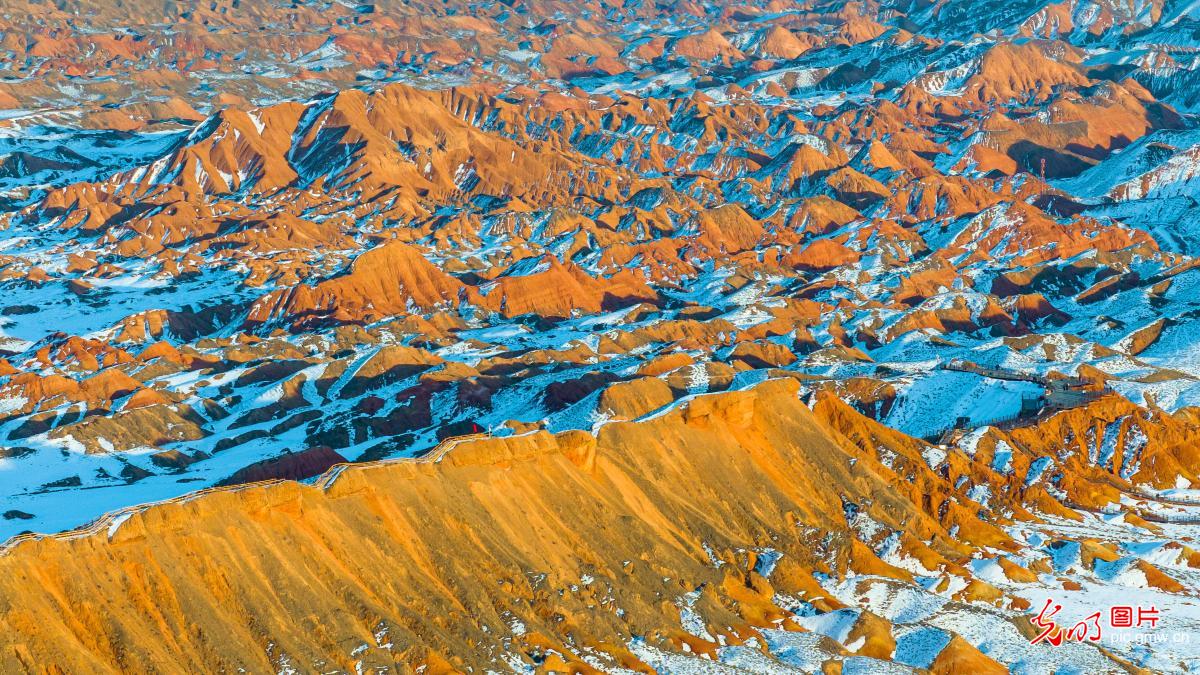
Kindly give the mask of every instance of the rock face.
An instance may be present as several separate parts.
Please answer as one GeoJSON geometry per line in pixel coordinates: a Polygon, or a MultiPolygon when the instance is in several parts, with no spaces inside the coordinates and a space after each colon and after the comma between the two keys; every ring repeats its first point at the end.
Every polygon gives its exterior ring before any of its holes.
{"type": "MultiPolygon", "coordinates": [[[[806,405],[794,380],[774,380],[745,391],[699,397],[649,420],[606,424],[594,435],[578,431],[450,441],[427,458],[351,466],[308,485],[289,482],[225,489],[103,520],[88,533],[13,543],[0,558],[4,670],[87,668],[95,672],[156,672],[186,664],[198,670],[303,668],[477,669],[520,662],[555,669],[657,668],[672,653],[724,660],[753,653],[761,668],[798,666],[792,644],[805,644],[805,663],[827,670],[855,660],[880,667],[889,659],[914,662],[903,646],[918,632],[938,646],[920,656],[933,672],[1003,672],[1020,657],[1119,668],[1104,652],[1030,646],[1020,631],[1027,589],[1040,589],[1040,571],[1067,540],[1042,548],[1009,536],[994,519],[1000,511],[1031,519],[1022,504],[1047,508],[1054,498],[1029,488],[1038,445],[1054,428],[994,437],[995,444],[928,462],[932,447],[875,423],[828,394],[806,405]],[[892,619],[847,605],[829,587],[921,594],[918,576],[962,604],[950,611],[892,619]],[[955,632],[975,630],[988,621],[991,639],[1023,642],[1022,652],[993,660],[955,632]],[[994,455],[1005,441],[1014,452],[1002,472],[1028,476],[1005,487],[994,455]],[[999,571],[981,579],[978,552],[986,547],[999,571]],[[832,634],[812,614],[843,617],[847,629],[832,634]],[[961,496],[988,483],[996,490],[985,504],[961,496]],[[295,616],[309,616],[320,629],[295,622],[295,616]]],[[[322,448],[238,472],[244,479],[278,478],[337,456],[322,448]]],[[[1187,592],[1165,569],[1138,560],[1142,573],[1168,592],[1187,592]]],[[[1107,544],[1089,540],[1096,571],[1117,558],[1107,544]]],[[[1182,564],[1200,566],[1200,555],[1179,548],[1182,564]]],[[[1063,484],[1075,499],[1091,488],[1063,484]]]]}
{"type": "MultiPolygon", "coordinates": [[[[322,663],[327,667],[485,667],[506,652],[524,660],[547,653],[579,668],[586,653],[612,666],[647,667],[626,645],[631,635],[646,635],[669,650],[685,643],[704,653],[718,644],[680,630],[674,598],[705,588],[692,605],[710,632],[732,645],[746,642],[767,629],[803,630],[773,598],[786,594],[804,597],[816,588],[812,572],[879,571],[888,567],[854,539],[842,516],[845,502],[874,503],[862,512],[934,544],[923,552],[925,562],[962,556],[964,545],[951,539],[928,498],[922,503],[913,485],[895,485],[887,471],[797,400],[797,385],[780,381],[748,391],[703,398],[650,422],[606,425],[596,438],[578,431],[459,443],[435,462],[405,462],[350,468],[320,487],[286,484],[217,492],[183,503],[152,507],[90,537],[22,543],[2,558],[5,671],[40,666],[144,673],[186,663],[199,670],[272,668],[322,663]],[[295,623],[297,615],[313,616],[321,630],[295,623]],[[165,630],[175,636],[168,645],[152,638],[165,630]],[[768,568],[754,546],[772,550],[768,568]],[[570,513],[570,518],[544,518],[551,512],[570,513]],[[852,458],[870,465],[852,471],[852,458]]],[[[952,519],[973,537],[1004,548],[1013,542],[966,512],[952,519]]],[[[817,660],[839,661],[841,651],[832,645],[817,650],[817,660]]],[[[923,480],[949,488],[926,468],[923,480]]],[[[945,660],[970,658],[954,651],[945,660]]]]}
{"type": "Polygon", "coordinates": [[[645,377],[638,379],[618,383],[605,388],[597,403],[597,409],[617,419],[636,419],[672,403],[674,399],[673,393],[669,385],[658,377],[645,377]]]}

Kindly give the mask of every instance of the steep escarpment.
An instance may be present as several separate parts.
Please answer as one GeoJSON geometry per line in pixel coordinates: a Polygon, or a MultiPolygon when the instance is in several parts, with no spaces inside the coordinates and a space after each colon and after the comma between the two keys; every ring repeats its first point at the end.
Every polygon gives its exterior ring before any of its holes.
{"type": "MultiPolygon", "coordinates": [[[[880,560],[847,525],[846,503],[862,504],[854,517],[933,542],[921,555],[927,565],[950,570],[967,549],[947,539],[944,525],[908,486],[889,484],[854,447],[802,404],[794,383],[775,380],[749,391],[704,397],[647,422],[607,424],[596,437],[582,432],[465,440],[432,460],[349,467],[323,488],[290,483],[223,491],[140,511],[89,536],[41,539],[18,544],[0,558],[5,671],[52,669],[104,671],[334,669],[386,666],[403,670],[480,668],[513,658],[531,664],[647,668],[629,646],[637,639],[667,651],[703,653],[761,638],[761,629],[804,631],[780,597],[808,598],[824,611],[840,605],[821,593],[813,573],[842,577],[852,571],[908,576],[880,560]]],[[[1007,539],[969,516],[960,525],[1002,547],[1007,539]]],[[[859,628],[885,643],[892,638],[885,621],[859,628]]],[[[815,652],[837,661],[847,652],[831,641],[815,652]]]]}

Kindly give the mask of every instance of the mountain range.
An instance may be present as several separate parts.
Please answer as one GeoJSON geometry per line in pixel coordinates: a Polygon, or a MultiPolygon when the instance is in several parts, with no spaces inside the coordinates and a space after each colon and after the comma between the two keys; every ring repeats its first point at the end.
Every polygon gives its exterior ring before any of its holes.
{"type": "Polygon", "coordinates": [[[770,2],[340,1],[0,0],[0,485],[0,661],[5,672],[546,672],[1098,673],[1200,671],[1200,605],[1200,228],[1200,10],[1185,1],[774,0],[770,2]],[[1060,605],[1062,634],[1096,610],[1154,607],[1158,622],[1053,644],[1039,635],[1047,601],[1060,605]]]}

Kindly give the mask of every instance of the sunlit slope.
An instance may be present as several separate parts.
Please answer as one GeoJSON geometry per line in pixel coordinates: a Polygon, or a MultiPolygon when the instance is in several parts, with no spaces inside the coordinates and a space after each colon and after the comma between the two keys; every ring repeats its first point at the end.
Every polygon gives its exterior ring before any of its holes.
{"type": "MultiPolygon", "coordinates": [[[[717,644],[681,631],[678,599],[698,589],[694,607],[715,642],[736,644],[756,635],[756,627],[798,628],[772,600],[778,592],[832,607],[811,576],[813,570],[838,575],[854,569],[907,579],[908,573],[884,564],[848,531],[843,504],[858,503],[873,520],[932,543],[919,554],[927,565],[955,573],[942,556],[957,557],[963,545],[947,541],[942,525],[961,524],[960,540],[1006,546],[1007,537],[956,506],[941,522],[922,508],[937,508],[946,486],[925,469],[910,482],[884,480],[886,471],[846,440],[835,440],[786,381],[771,381],[749,391],[707,396],[648,421],[605,425],[595,437],[578,431],[459,443],[438,462],[402,462],[349,467],[325,488],[289,483],[227,491],[149,509],[91,537],[27,541],[0,558],[0,668],[7,672],[61,668],[68,672],[250,672],[355,670],[355,664],[446,667],[484,666],[506,654],[573,661],[584,656],[601,665],[644,666],[626,647],[635,637],[673,651],[705,652],[717,644]]],[[[872,632],[885,643],[891,639],[883,620],[872,632]]]]}

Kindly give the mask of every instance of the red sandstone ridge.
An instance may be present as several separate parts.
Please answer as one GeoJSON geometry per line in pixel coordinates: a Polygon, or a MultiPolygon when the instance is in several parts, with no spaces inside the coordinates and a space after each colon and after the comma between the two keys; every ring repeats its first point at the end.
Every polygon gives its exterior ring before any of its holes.
{"type": "Polygon", "coordinates": [[[718,31],[713,27],[705,32],[680,38],[671,45],[670,50],[674,54],[699,61],[709,61],[719,58],[738,58],[742,57],[742,52],[736,48],[718,31]]]}
{"type": "Polygon", "coordinates": [[[765,31],[756,46],[757,52],[764,56],[785,59],[795,59],[809,49],[812,44],[811,37],[807,42],[782,26],[776,25],[765,31]]]}
{"type": "Polygon", "coordinates": [[[283,318],[300,324],[327,319],[338,322],[367,322],[416,309],[430,309],[457,304],[467,291],[467,287],[431,263],[413,246],[397,241],[392,241],[368,250],[355,260],[346,274],[312,286],[301,284],[291,289],[273,292],[256,302],[247,318],[248,324],[262,323],[283,318]]]}
{"type": "MultiPolygon", "coordinates": [[[[1048,56],[1046,51],[1033,42],[1019,43],[1003,43],[989,49],[980,61],[978,73],[968,81],[965,95],[982,102],[1028,97],[1043,99],[1050,97],[1055,87],[1065,85],[1079,86],[1087,84],[1087,80],[1075,63],[1048,56]]],[[[1068,49],[1062,49],[1068,58],[1074,56],[1068,49]]]]}
{"type": "Polygon", "coordinates": [[[632,271],[620,272],[610,277],[595,278],[575,265],[564,265],[553,257],[546,257],[544,270],[530,275],[513,277],[503,277],[497,280],[495,288],[486,291],[485,302],[507,316],[527,314],[555,317],[569,316],[574,312],[592,313],[654,299],[656,294],[647,285],[643,277],[632,271]]]}

